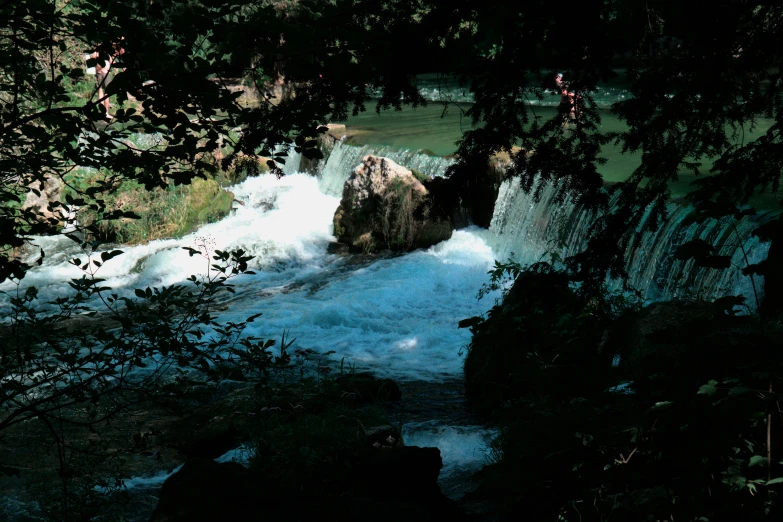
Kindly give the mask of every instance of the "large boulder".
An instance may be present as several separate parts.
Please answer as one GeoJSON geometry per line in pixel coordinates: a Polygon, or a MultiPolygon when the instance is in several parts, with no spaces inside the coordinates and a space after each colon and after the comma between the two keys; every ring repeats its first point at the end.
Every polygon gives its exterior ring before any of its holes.
{"type": "Polygon", "coordinates": [[[767,344],[762,337],[747,328],[748,318],[727,315],[718,304],[702,301],[681,299],[654,303],[639,311],[630,323],[628,330],[627,355],[620,363],[624,371],[634,376],[634,389],[642,396],[653,396],[659,400],[665,397],[689,394],[708,381],[722,375],[727,367],[734,365],[726,363],[733,358],[743,359],[752,357],[747,352],[756,353],[765,351],[761,347],[767,344]]]}
{"type": "Polygon", "coordinates": [[[427,522],[439,520],[461,521],[466,519],[460,508],[440,491],[437,481],[442,464],[438,448],[397,447],[370,450],[356,460],[347,476],[336,474],[329,482],[331,490],[315,490],[304,487],[282,488],[255,470],[245,468],[237,463],[219,463],[204,459],[189,459],[179,471],[168,478],[161,489],[158,503],[150,522],[182,522],[224,520],[262,521],[276,520],[281,522],[311,520],[372,521],[379,522],[405,520],[409,522],[427,522]]]}
{"type": "Polygon", "coordinates": [[[59,204],[62,191],[62,184],[60,180],[55,177],[47,175],[43,182],[34,182],[29,186],[30,190],[27,194],[21,210],[34,210],[38,215],[40,221],[47,222],[55,226],[61,225],[64,217],[59,204]]]}
{"type": "Polygon", "coordinates": [[[218,520],[262,520],[262,512],[267,516],[272,515],[269,503],[264,501],[265,486],[257,476],[240,464],[232,462],[220,463],[206,459],[189,459],[181,469],[166,480],[161,489],[158,504],[149,522],[184,522],[218,520]]]}
{"type": "Polygon", "coordinates": [[[386,158],[370,155],[362,157],[362,164],[357,167],[344,185],[342,198],[334,217],[334,233],[340,242],[350,245],[353,250],[367,253],[382,249],[390,249],[396,251],[407,251],[418,248],[425,248],[451,237],[451,225],[448,220],[431,218],[428,191],[410,170],[386,158]]]}

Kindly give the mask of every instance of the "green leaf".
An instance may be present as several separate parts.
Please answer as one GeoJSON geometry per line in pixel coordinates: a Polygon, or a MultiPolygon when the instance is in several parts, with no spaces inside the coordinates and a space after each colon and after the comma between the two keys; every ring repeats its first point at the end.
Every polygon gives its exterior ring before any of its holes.
{"type": "Polygon", "coordinates": [[[710,396],[714,395],[717,391],[717,387],[715,385],[709,384],[705,384],[700,387],[697,393],[700,394],[704,394],[710,396]]]}
{"type": "Polygon", "coordinates": [[[719,311],[726,313],[733,314],[735,308],[741,306],[745,303],[746,298],[741,295],[739,296],[726,296],[715,300],[714,304],[719,311]]]}
{"type": "Polygon", "coordinates": [[[779,477],[766,482],[766,484],[764,485],[768,486],[776,484],[783,483],[783,477],[779,477]]]}
{"type": "Polygon", "coordinates": [[[748,466],[751,467],[762,465],[766,465],[768,461],[769,460],[765,457],[760,455],[753,455],[749,460],[748,466]]]}
{"type": "Polygon", "coordinates": [[[702,263],[710,263],[711,258],[720,257],[714,255],[716,251],[714,246],[701,239],[698,238],[684,243],[676,248],[675,253],[675,258],[684,261],[694,259],[697,265],[702,266],[706,266],[702,263]]]}
{"type": "Polygon", "coordinates": [[[458,324],[458,328],[471,328],[480,324],[484,322],[484,319],[480,316],[475,316],[467,319],[460,320],[458,324]]]}
{"type": "Polygon", "coordinates": [[[747,387],[740,386],[736,386],[729,389],[729,393],[728,391],[729,396],[736,396],[743,395],[752,391],[752,389],[747,387]]]}
{"type": "Polygon", "coordinates": [[[113,251],[105,252],[101,253],[101,261],[104,262],[120,255],[124,252],[120,250],[111,250],[113,251]]]}

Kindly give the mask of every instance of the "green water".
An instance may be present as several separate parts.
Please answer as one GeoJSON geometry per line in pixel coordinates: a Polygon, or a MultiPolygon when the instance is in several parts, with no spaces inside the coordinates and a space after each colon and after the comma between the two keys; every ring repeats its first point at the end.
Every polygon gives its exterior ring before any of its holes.
{"type": "MultiPolygon", "coordinates": [[[[463,131],[472,128],[469,119],[464,117],[457,108],[451,106],[445,114],[442,106],[433,102],[426,106],[415,109],[405,108],[401,111],[384,111],[379,115],[369,107],[367,112],[349,118],[345,123],[351,133],[358,132],[350,141],[358,145],[369,145],[388,146],[401,149],[416,150],[426,150],[436,155],[445,156],[453,154],[457,150],[456,141],[460,139],[463,131]]],[[[467,109],[469,104],[461,104],[467,109]]]]}
{"type": "MultiPolygon", "coordinates": [[[[424,150],[436,155],[445,156],[453,154],[457,148],[456,142],[461,138],[463,131],[472,128],[470,122],[457,107],[452,106],[444,113],[442,104],[431,102],[428,106],[416,109],[404,108],[401,112],[385,111],[379,115],[371,109],[355,117],[351,117],[345,122],[351,133],[356,133],[351,139],[351,143],[358,145],[377,145],[412,150],[424,150]]],[[[626,180],[641,161],[640,156],[635,154],[622,154],[619,147],[608,143],[602,150],[603,156],[607,158],[607,163],[598,168],[607,182],[626,180]]],[[[692,171],[684,170],[679,173],[679,179],[671,183],[673,196],[682,196],[690,190],[690,184],[698,178],[692,171]]],[[[609,132],[626,130],[626,125],[605,110],[602,116],[602,130],[609,132]]],[[[746,141],[755,139],[764,133],[772,124],[772,120],[760,119],[756,129],[752,131],[746,130],[744,138],[746,141]]],[[[535,114],[549,119],[554,116],[556,108],[548,106],[534,106],[535,114]]],[[[707,173],[713,164],[705,158],[699,172],[707,173]]],[[[767,208],[767,198],[761,198],[760,205],[767,208]]],[[[462,103],[458,106],[465,110],[471,106],[467,103],[462,103]]]]}

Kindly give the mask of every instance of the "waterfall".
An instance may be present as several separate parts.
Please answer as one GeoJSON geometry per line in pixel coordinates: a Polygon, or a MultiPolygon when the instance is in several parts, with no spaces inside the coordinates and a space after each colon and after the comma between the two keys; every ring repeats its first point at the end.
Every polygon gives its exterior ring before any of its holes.
{"type": "MultiPolygon", "coordinates": [[[[750,263],[756,263],[766,258],[769,246],[752,235],[752,231],[772,215],[768,213],[743,217],[736,225],[737,234],[729,220],[708,220],[703,223],[684,224],[686,218],[692,214],[693,207],[680,202],[667,203],[668,217],[656,230],[643,233],[631,243],[625,255],[630,285],[641,292],[646,301],[656,301],[682,297],[713,299],[728,295],[744,295],[749,305],[756,306],[750,278],[740,272],[746,264],[740,244],[744,247],[750,263]],[[697,238],[715,246],[719,254],[731,256],[732,267],[726,270],[697,267],[693,260],[683,261],[675,259],[674,252],[679,245],[697,238]]],[[[512,259],[524,265],[542,260],[548,252],[564,258],[580,252],[586,245],[588,230],[595,213],[577,205],[567,194],[562,202],[558,202],[559,188],[552,185],[545,187],[538,202],[520,189],[518,179],[502,183],[487,240],[499,260],[512,259]]],[[[756,276],[755,281],[760,297],[763,292],[763,279],[756,276]]],[[[607,281],[612,290],[621,289],[621,281],[607,281]]],[[[642,220],[648,219],[649,211],[642,220]]]]}
{"type": "Polygon", "coordinates": [[[324,193],[336,197],[341,197],[344,183],[356,167],[361,164],[361,158],[366,155],[383,156],[409,169],[414,169],[430,177],[442,176],[446,169],[455,161],[441,157],[429,155],[419,151],[401,150],[389,147],[368,145],[360,146],[354,146],[338,141],[330,154],[320,175],[319,189],[324,193]]]}
{"type": "MultiPolygon", "coordinates": [[[[646,231],[633,240],[626,253],[626,266],[630,285],[641,292],[646,301],[657,301],[683,297],[713,299],[727,295],[745,295],[748,304],[756,306],[750,278],[740,273],[746,262],[738,241],[737,233],[751,264],[765,259],[769,246],[752,235],[752,231],[771,215],[746,216],[736,223],[737,235],[728,218],[720,221],[708,220],[703,223],[683,224],[693,211],[692,207],[679,201],[667,204],[668,218],[654,231],[646,231]],[[716,247],[719,254],[731,256],[732,267],[726,270],[697,267],[693,260],[683,261],[675,259],[674,254],[680,244],[699,238],[716,247]]],[[[594,218],[594,213],[577,205],[570,194],[563,195],[558,187],[550,185],[544,189],[538,202],[520,189],[519,180],[510,180],[501,185],[487,240],[498,260],[512,259],[524,265],[539,261],[548,253],[556,253],[561,259],[581,252],[586,246],[588,229],[594,218]]],[[[370,154],[386,157],[408,168],[417,170],[429,176],[441,176],[454,160],[425,154],[421,152],[369,145],[355,146],[338,141],[320,173],[319,189],[326,194],[340,198],[344,182],[364,156],[370,154]]],[[[758,294],[763,295],[763,278],[755,277],[758,294]]],[[[610,289],[619,290],[622,285],[620,281],[608,281],[610,289]]],[[[290,163],[298,164],[295,157],[290,163]]],[[[645,214],[642,223],[649,218],[645,214]]]]}
{"type": "MultiPolygon", "coordinates": [[[[769,246],[751,234],[757,226],[770,217],[769,213],[745,217],[736,224],[736,234],[728,218],[720,221],[708,220],[703,223],[683,224],[693,211],[692,206],[674,201],[667,204],[668,218],[654,231],[646,231],[633,240],[626,253],[626,266],[630,285],[641,292],[646,301],[657,301],[683,297],[713,299],[728,295],[744,295],[749,305],[756,306],[750,278],[740,273],[746,262],[738,241],[737,234],[748,256],[749,263],[756,263],[766,258],[769,246]],[[699,238],[716,247],[719,254],[731,256],[732,266],[726,270],[697,267],[693,260],[681,261],[673,258],[678,245],[699,238]]],[[[594,213],[576,204],[571,194],[561,194],[561,189],[552,185],[545,187],[538,202],[520,189],[519,180],[510,180],[501,184],[487,240],[498,260],[512,259],[526,266],[541,260],[549,253],[557,254],[561,259],[577,254],[585,248],[588,230],[595,217],[594,213]]],[[[409,169],[415,169],[429,176],[441,176],[455,160],[429,155],[422,152],[367,145],[355,146],[338,141],[320,172],[319,189],[328,196],[341,197],[343,185],[363,156],[370,154],[386,157],[409,169]]],[[[763,295],[763,278],[756,276],[755,281],[759,295],[763,295]]],[[[619,290],[622,286],[621,281],[607,281],[611,290],[619,290]]],[[[298,155],[292,155],[288,163],[293,169],[298,163],[298,155]]],[[[648,211],[641,223],[648,219],[648,211]]]]}

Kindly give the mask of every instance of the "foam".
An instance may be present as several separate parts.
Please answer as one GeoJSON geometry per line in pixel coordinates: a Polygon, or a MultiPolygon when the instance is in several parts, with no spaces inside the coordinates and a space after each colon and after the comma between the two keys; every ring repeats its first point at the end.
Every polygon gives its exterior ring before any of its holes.
{"type": "Polygon", "coordinates": [[[480,426],[447,426],[435,420],[419,423],[410,423],[403,426],[403,440],[406,446],[436,447],[440,449],[443,466],[439,477],[440,481],[455,474],[478,471],[487,462],[488,452],[488,440],[496,435],[496,430],[480,426]]]}
{"type": "MultiPolygon", "coordinates": [[[[455,231],[451,239],[424,250],[359,265],[346,258],[326,253],[328,244],[332,241],[332,216],[340,200],[320,192],[317,178],[300,173],[278,179],[272,175],[253,178],[231,188],[237,199],[243,202],[230,216],[182,238],[153,241],[144,245],[121,248],[125,253],[105,263],[98,273],[116,293],[133,297],[133,289],[182,283],[190,274],[205,273],[208,261],[200,256],[191,256],[181,247],[196,247],[201,238],[210,238],[217,250],[243,249],[255,258],[250,264],[257,274],[235,278],[236,292],[221,320],[237,321],[259,312],[263,314],[246,332],[264,338],[279,338],[286,329],[297,339],[295,347],[319,351],[336,350],[336,356],[360,367],[398,378],[430,380],[457,375],[461,370],[460,349],[470,341],[470,331],[456,328],[459,320],[485,312],[494,301],[490,296],[479,302],[475,296],[495,258],[485,239],[487,232],[477,228],[455,231]]],[[[70,293],[65,281],[82,273],[66,261],[79,256],[72,241],[64,238],[41,238],[40,242],[52,252],[41,267],[30,270],[21,287],[34,283],[42,293],[40,302],[70,293]]],[[[0,290],[14,291],[9,282],[0,285],[0,290]]]]}

